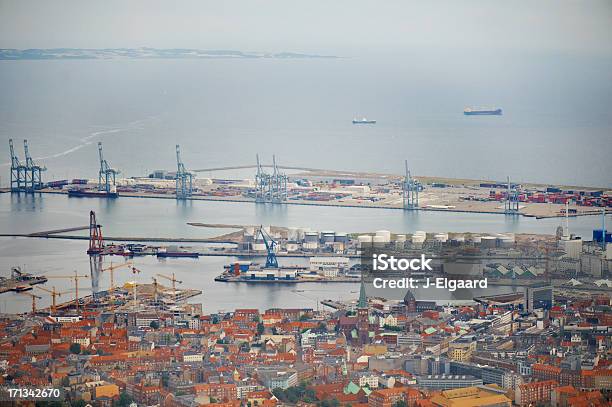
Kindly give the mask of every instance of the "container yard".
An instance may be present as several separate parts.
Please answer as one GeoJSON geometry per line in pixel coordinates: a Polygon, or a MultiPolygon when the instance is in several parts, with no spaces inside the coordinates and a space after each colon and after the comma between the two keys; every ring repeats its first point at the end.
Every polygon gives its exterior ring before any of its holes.
{"type": "Polygon", "coordinates": [[[43,182],[41,173],[47,169],[28,161],[30,167],[22,165],[13,148],[12,140],[9,140],[12,158],[10,191],[21,192],[62,193],[70,197],[108,199],[123,197],[160,198],[183,200],[205,200],[283,204],[378,208],[411,210],[509,214],[540,218],[561,217],[567,211],[570,216],[594,215],[601,213],[601,208],[612,208],[610,186],[598,188],[511,182],[459,179],[419,176],[412,176],[406,162],[405,175],[326,170],[299,167],[279,166],[274,155],[271,166],[262,164],[257,156],[255,165],[188,170],[181,158],[179,145],[176,146],[177,171],[156,170],[145,177],[118,177],[122,173],[110,165],[103,155],[102,144],[98,143],[99,170],[97,179],[76,178],[43,182]],[[253,178],[228,177],[218,178],[212,175],[238,169],[243,170],[254,168],[253,178]],[[210,177],[196,177],[204,172],[210,177]],[[282,170],[291,170],[293,174],[286,174],[282,170]]]}

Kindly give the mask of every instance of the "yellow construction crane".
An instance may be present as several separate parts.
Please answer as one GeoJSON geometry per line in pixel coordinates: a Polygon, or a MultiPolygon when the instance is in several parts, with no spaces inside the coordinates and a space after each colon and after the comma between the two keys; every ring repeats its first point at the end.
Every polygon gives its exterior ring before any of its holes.
{"type": "Polygon", "coordinates": [[[76,270],[75,270],[73,275],[50,276],[45,276],[48,278],[62,278],[71,279],[74,281],[75,291],[75,307],[77,314],[79,310],[79,302],[78,287],[78,283],[79,279],[84,278],[89,278],[89,276],[87,275],[78,275],[76,270]]]}
{"type": "Polygon", "coordinates": [[[32,294],[28,292],[19,292],[20,294],[29,295],[32,299],[32,315],[35,315],[36,313],[36,299],[41,299],[42,297],[32,294]]]}
{"type": "Polygon", "coordinates": [[[35,286],[35,288],[45,291],[49,293],[52,299],[52,304],[50,308],[52,313],[54,313],[57,311],[56,304],[56,297],[61,297],[62,294],[66,294],[69,291],[61,292],[56,291],[56,287],[54,286],[53,285],[52,290],[50,290],[40,286],[35,286]]]}
{"type": "Polygon", "coordinates": [[[176,283],[182,284],[183,282],[175,278],[175,274],[173,273],[172,272],[172,277],[162,274],[159,274],[158,272],[157,276],[161,277],[168,280],[172,282],[173,296],[173,297],[176,301],[176,283]]]}
{"type": "Polygon", "coordinates": [[[110,266],[101,270],[103,272],[108,271],[110,274],[110,293],[114,292],[114,270],[125,266],[132,267],[133,263],[128,261],[124,263],[116,265],[113,265],[111,261],[110,266]]]}

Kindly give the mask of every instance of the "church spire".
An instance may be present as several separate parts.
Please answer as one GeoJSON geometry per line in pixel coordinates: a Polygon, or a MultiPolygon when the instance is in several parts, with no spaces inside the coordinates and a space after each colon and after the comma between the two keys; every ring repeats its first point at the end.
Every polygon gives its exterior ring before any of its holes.
{"type": "Polygon", "coordinates": [[[367,308],[367,300],[364,282],[362,278],[360,289],[360,294],[358,304],[358,308],[367,308]]]}

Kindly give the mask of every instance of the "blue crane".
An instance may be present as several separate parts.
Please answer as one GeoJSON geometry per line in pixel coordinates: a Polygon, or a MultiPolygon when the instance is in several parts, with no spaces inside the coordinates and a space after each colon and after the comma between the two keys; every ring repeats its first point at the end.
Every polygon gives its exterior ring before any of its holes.
{"type": "Polygon", "coordinates": [[[265,232],[265,231],[262,225],[259,229],[259,233],[263,240],[266,247],[267,253],[265,268],[279,268],[278,263],[276,255],[274,251],[275,247],[277,243],[269,234],[265,232]]]}

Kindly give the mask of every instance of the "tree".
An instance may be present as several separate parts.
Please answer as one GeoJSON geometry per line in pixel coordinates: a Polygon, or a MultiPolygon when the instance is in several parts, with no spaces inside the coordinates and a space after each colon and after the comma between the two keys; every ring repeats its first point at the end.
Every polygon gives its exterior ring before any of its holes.
{"type": "Polygon", "coordinates": [[[406,401],[402,400],[397,400],[393,405],[393,407],[407,407],[407,405],[406,401]]]}
{"type": "Polygon", "coordinates": [[[150,328],[155,329],[153,330],[157,330],[159,327],[160,326],[158,321],[154,320],[150,322],[150,328]]]}
{"type": "Polygon", "coordinates": [[[97,354],[97,355],[101,356],[105,354],[104,353],[103,349],[99,348],[98,348],[96,352],[97,354]]]}
{"type": "Polygon", "coordinates": [[[119,396],[118,400],[114,403],[114,406],[119,407],[128,407],[133,401],[133,400],[126,392],[122,392],[119,396]]]}
{"type": "Polygon", "coordinates": [[[263,324],[264,323],[258,323],[257,326],[257,333],[260,337],[264,332],[265,328],[263,324]]]}
{"type": "Polygon", "coordinates": [[[74,354],[80,354],[81,352],[81,345],[78,343],[72,343],[69,348],[70,352],[74,354]]]}

